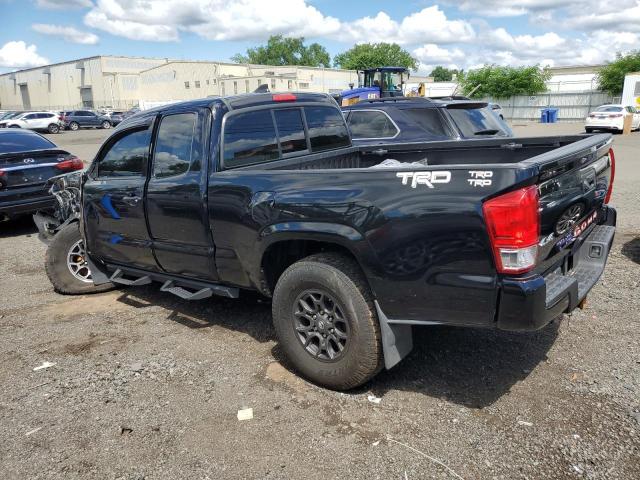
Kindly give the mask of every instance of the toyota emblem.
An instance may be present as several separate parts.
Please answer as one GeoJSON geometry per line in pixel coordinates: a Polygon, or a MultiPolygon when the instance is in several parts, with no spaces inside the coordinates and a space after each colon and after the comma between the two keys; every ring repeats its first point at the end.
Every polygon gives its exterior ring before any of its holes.
{"type": "Polygon", "coordinates": [[[32,158],[26,158],[22,160],[24,161],[22,162],[27,163],[33,163],[36,161],[32,158]]]}

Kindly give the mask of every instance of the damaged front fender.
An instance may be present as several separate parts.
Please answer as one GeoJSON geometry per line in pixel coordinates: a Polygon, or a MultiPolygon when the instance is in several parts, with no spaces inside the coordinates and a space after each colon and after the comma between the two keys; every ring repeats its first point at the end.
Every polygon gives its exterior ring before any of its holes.
{"type": "Polygon", "coordinates": [[[81,215],[81,189],[84,171],[76,171],[50,178],[47,182],[47,186],[49,186],[49,193],[55,197],[55,209],[53,215],[46,214],[42,212],[38,212],[32,216],[39,231],[39,237],[43,242],[48,244],[53,236],[60,230],[68,224],[79,220],[81,215]]]}

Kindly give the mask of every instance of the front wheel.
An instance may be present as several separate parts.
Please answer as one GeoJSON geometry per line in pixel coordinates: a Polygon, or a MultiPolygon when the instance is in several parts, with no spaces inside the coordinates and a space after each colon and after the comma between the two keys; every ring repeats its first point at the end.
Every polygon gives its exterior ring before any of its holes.
{"type": "Polygon", "coordinates": [[[69,125],[69,129],[73,131],[77,131],[79,128],[79,124],[76,122],[71,122],[69,125]]]}
{"type": "Polygon", "coordinates": [[[111,123],[108,121],[103,121],[101,125],[101,126],[103,129],[107,129],[111,128],[111,123]]]}
{"type": "Polygon", "coordinates": [[[295,368],[311,381],[327,388],[339,390],[346,390],[362,385],[382,369],[382,352],[380,330],[372,295],[365,278],[358,265],[348,257],[333,253],[324,253],[310,256],[291,265],[280,277],[275,288],[272,305],[274,326],[282,349],[295,368]]]}
{"type": "Polygon", "coordinates": [[[45,271],[56,292],[63,294],[83,294],[104,292],[116,287],[111,283],[104,284],[97,286],[93,283],[90,270],[87,263],[84,242],[80,234],[78,223],[71,223],[58,232],[53,238],[47,249],[45,257],[45,271]]]}

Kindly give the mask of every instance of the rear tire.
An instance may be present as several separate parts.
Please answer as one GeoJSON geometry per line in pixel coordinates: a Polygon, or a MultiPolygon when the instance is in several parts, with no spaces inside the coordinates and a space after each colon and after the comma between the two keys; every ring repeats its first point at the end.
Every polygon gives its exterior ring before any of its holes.
{"type": "Polygon", "coordinates": [[[82,253],[84,249],[83,240],[80,234],[78,222],[66,226],[54,236],[46,251],[45,260],[45,267],[46,273],[56,292],[63,294],[68,294],[72,295],[105,292],[116,287],[111,283],[96,286],[93,282],[80,280],[78,276],[86,275],[89,267],[81,268],[76,270],[76,276],[71,272],[74,265],[70,266],[70,256],[74,257],[73,262],[81,262],[82,253]],[[73,250],[80,245],[80,253],[74,255],[73,250]]]}
{"type": "Polygon", "coordinates": [[[58,125],[54,124],[50,124],[47,129],[48,132],[52,134],[57,134],[60,132],[60,128],[58,125]]]}
{"type": "Polygon", "coordinates": [[[291,265],[280,277],[274,291],[272,307],[274,325],[281,346],[286,356],[301,374],[316,384],[335,390],[349,390],[365,383],[381,370],[383,364],[380,328],[372,296],[366,280],[358,265],[351,258],[335,253],[323,253],[310,256],[291,265]],[[301,305],[307,305],[316,310],[312,313],[301,305]]]}
{"type": "Polygon", "coordinates": [[[591,133],[595,130],[591,128],[585,128],[585,132],[587,133],[591,133]]]}
{"type": "Polygon", "coordinates": [[[77,131],[79,128],[79,124],[76,122],[71,122],[69,125],[69,129],[73,131],[77,131]]]}
{"type": "Polygon", "coordinates": [[[108,121],[103,121],[101,125],[102,129],[107,129],[111,128],[111,123],[108,121]]]}

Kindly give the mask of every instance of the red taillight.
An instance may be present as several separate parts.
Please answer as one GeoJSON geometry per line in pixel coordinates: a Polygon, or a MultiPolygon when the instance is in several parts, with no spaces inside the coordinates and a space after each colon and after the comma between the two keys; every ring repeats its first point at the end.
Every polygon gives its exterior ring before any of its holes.
{"type": "Polygon", "coordinates": [[[605,205],[609,203],[612,193],[614,180],[615,176],[615,158],[613,149],[609,149],[610,167],[610,175],[608,187],[606,195],[604,201],[605,205]]]}
{"type": "Polygon", "coordinates": [[[522,273],[530,270],[535,266],[537,259],[537,249],[540,231],[539,198],[537,186],[529,186],[486,201],[483,206],[483,212],[494,254],[497,269],[499,273],[522,273]]]}
{"type": "Polygon", "coordinates": [[[274,94],[272,97],[273,101],[279,102],[296,101],[297,97],[293,94],[287,93],[283,93],[285,94],[274,94]]]}
{"type": "Polygon", "coordinates": [[[75,156],[71,155],[66,157],[54,167],[63,171],[71,171],[82,170],[84,167],[82,160],[75,156]]]}
{"type": "Polygon", "coordinates": [[[595,118],[595,116],[596,115],[592,114],[587,115],[590,117],[588,118],[595,118]]]}

